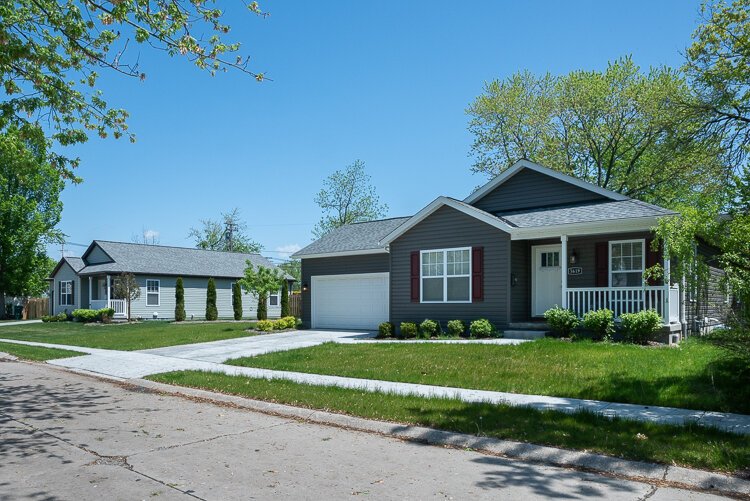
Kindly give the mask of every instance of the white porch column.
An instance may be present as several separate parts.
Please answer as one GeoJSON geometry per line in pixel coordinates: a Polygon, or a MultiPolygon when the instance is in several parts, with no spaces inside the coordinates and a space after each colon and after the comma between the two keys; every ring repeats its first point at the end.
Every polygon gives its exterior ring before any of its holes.
{"type": "Polygon", "coordinates": [[[561,254],[560,258],[562,291],[561,308],[568,309],[567,298],[567,259],[568,254],[567,247],[568,236],[564,233],[561,237],[561,254]]]}
{"type": "Polygon", "coordinates": [[[92,278],[90,275],[88,278],[88,297],[89,301],[88,308],[91,309],[92,293],[92,278]]]}
{"type": "Polygon", "coordinates": [[[111,286],[110,275],[106,275],[106,279],[107,297],[107,307],[110,307],[111,292],[110,291],[111,286]]]}

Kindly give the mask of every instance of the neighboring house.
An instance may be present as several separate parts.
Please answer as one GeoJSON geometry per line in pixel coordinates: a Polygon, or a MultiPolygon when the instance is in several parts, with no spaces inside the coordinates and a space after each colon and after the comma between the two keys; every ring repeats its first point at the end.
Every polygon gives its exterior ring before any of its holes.
{"type": "Polygon", "coordinates": [[[652,308],[662,316],[667,330],[678,331],[686,323],[678,284],[669,284],[670,260],[651,248],[652,229],[660,218],[673,215],[672,211],[610,191],[527,161],[520,161],[461,201],[441,196],[413,216],[347,225],[331,232],[293,255],[302,260],[303,323],[313,328],[344,328],[375,329],[380,321],[419,321],[428,318],[444,322],[453,319],[470,320],[486,318],[504,330],[542,318],[543,312],[556,305],[572,309],[580,316],[592,309],[608,307],[617,315],[652,308]],[[666,280],[643,284],[643,270],[659,263],[664,267],[666,280]]]}
{"type": "MultiPolygon", "coordinates": [[[[51,314],[83,308],[99,309],[109,306],[115,310],[115,318],[127,318],[127,305],[125,300],[114,296],[114,283],[122,273],[132,273],[141,289],[140,297],[131,303],[131,317],[149,319],[174,319],[176,279],[183,278],[186,318],[201,319],[205,318],[207,281],[214,277],[217,291],[217,306],[219,318],[233,318],[232,295],[232,284],[243,278],[247,259],[255,266],[274,268],[273,264],[261,255],[222,252],[197,249],[94,240],[81,257],[63,257],[51,273],[50,306],[51,314]]],[[[243,318],[255,318],[257,313],[257,300],[255,296],[243,293],[243,318]]],[[[280,317],[280,291],[267,299],[269,318],[280,317]]],[[[285,275],[291,281],[292,277],[285,275]]]]}

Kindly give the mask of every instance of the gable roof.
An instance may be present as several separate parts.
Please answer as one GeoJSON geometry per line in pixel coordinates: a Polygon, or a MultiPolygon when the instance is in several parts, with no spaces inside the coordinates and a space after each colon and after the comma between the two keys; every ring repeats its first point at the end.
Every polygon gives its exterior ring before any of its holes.
{"type": "Polygon", "coordinates": [[[77,273],[86,266],[84,262],[80,257],[67,256],[63,256],[58,262],[50,274],[50,278],[54,277],[64,263],[69,265],[73,270],[73,271],[77,273]]]}
{"type": "Polygon", "coordinates": [[[381,239],[410,218],[405,216],[380,220],[350,224],[336,228],[319,239],[292,255],[293,259],[302,257],[309,258],[324,255],[330,257],[340,254],[354,255],[359,254],[386,253],[385,246],[381,243],[381,239]]]}
{"type": "Polygon", "coordinates": [[[501,218],[461,201],[448,197],[440,196],[404,223],[383,237],[380,243],[387,245],[408,231],[443,206],[448,206],[486,223],[508,233],[512,232],[512,226],[501,218]]]}
{"type": "Polygon", "coordinates": [[[677,214],[672,211],[658,206],[637,200],[629,199],[629,200],[593,203],[568,207],[548,208],[519,212],[498,213],[497,215],[515,228],[526,228],[609,221],[638,218],[660,217],[677,214]]]}
{"type": "MultiPolygon", "coordinates": [[[[233,253],[189,248],[94,240],[83,256],[83,262],[92,249],[97,246],[112,258],[110,262],[87,265],[79,271],[80,276],[101,273],[125,273],[182,276],[190,276],[228,278],[240,278],[244,276],[246,261],[250,260],[253,265],[274,268],[273,264],[264,257],[258,254],[233,253]]],[[[287,279],[293,279],[287,273],[287,279]]]]}
{"type": "Polygon", "coordinates": [[[629,200],[629,197],[562,173],[561,173],[525,159],[516,162],[509,168],[484,185],[477,189],[463,201],[471,205],[507,181],[522,170],[527,169],[532,170],[597,194],[615,201],[629,200]]]}

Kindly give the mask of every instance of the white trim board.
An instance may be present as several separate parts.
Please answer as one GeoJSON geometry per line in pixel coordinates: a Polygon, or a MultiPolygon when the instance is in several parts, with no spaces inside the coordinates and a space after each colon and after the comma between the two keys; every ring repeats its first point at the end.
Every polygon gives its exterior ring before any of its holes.
{"type": "Polygon", "coordinates": [[[509,168],[475,191],[463,201],[470,204],[475,202],[508,180],[523,169],[527,169],[532,170],[578,187],[614,200],[629,200],[629,197],[587,182],[551,169],[525,159],[516,162],[509,168]]]}
{"type": "Polygon", "coordinates": [[[334,257],[364,255],[381,254],[386,254],[389,252],[385,247],[381,248],[360,250],[342,251],[337,251],[328,253],[306,254],[299,255],[298,253],[293,254],[289,257],[296,259],[308,259],[334,257]]]}

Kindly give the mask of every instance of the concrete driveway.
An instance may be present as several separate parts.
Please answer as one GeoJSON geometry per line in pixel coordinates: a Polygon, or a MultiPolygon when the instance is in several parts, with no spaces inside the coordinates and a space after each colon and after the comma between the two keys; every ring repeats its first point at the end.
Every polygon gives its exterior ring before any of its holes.
{"type": "Polygon", "coordinates": [[[307,499],[348,499],[365,496],[371,499],[541,499],[680,500],[719,499],[705,494],[496,457],[470,451],[421,445],[386,437],[171,396],[150,393],[41,364],[0,362],[0,500],[37,499],[257,499],[280,498],[307,499]]]}

